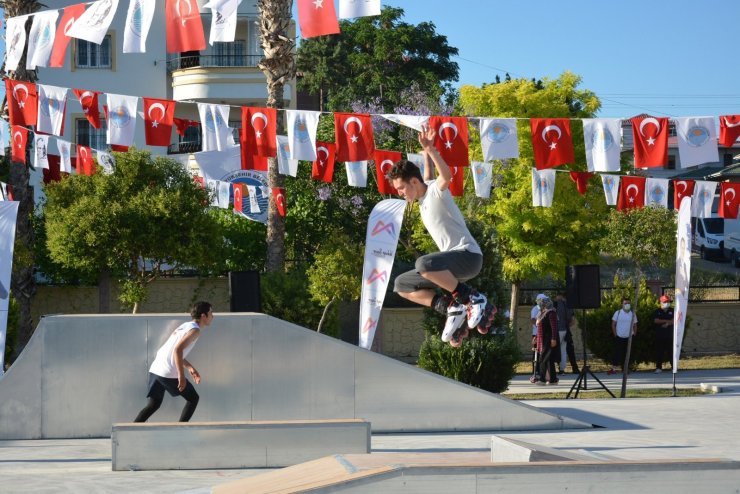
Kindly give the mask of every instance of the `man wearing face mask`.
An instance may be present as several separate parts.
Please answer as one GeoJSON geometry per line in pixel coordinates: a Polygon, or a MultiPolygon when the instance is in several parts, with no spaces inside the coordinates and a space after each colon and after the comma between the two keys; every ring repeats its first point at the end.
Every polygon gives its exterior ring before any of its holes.
{"type": "MultiPolygon", "coordinates": [[[[616,311],[612,318],[612,332],[615,339],[615,343],[611,369],[607,373],[611,375],[616,373],[615,367],[618,365],[623,366],[631,330],[633,336],[636,335],[637,327],[637,315],[632,313],[630,301],[628,297],[622,297],[622,308],[616,311]]],[[[627,370],[622,368],[623,372],[627,370]]]]}
{"type": "Polygon", "coordinates": [[[669,296],[663,295],[659,298],[660,304],[660,308],[655,311],[654,319],[655,327],[655,346],[656,366],[655,373],[662,373],[662,364],[665,360],[672,361],[673,338],[674,322],[674,311],[671,305],[669,296]]]}

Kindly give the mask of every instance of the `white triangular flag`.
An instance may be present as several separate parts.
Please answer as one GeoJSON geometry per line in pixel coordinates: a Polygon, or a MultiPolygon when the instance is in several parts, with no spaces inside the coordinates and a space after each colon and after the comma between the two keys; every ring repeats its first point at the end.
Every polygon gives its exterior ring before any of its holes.
{"type": "Polygon", "coordinates": [[[211,0],[202,6],[202,8],[208,8],[212,10],[212,15],[211,28],[209,38],[210,45],[213,46],[214,42],[234,42],[237,22],[237,8],[242,0],[211,0]]]}
{"type": "Polygon", "coordinates": [[[489,119],[481,118],[479,124],[479,128],[484,161],[489,161],[497,159],[519,158],[518,138],[516,122],[516,118],[501,118],[489,119]]]}
{"type": "Polygon", "coordinates": [[[605,118],[601,119],[583,119],[584,136],[587,165],[588,172],[619,172],[620,168],[621,133],[621,120],[612,118],[605,118]]]}
{"type": "Polygon", "coordinates": [[[233,141],[229,143],[229,137],[233,137],[228,124],[229,120],[230,106],[226,105],[219,105],[202,103],[198,103],[198,107],[201,123],[202,134],[203,152],[214,151],[221,151],[225,150],[233,145],[233,141]]]}
{"type": "Polygon", "coordinates": [[[250,203],[250,213],[254,214],[258,214],[261,212],[258,201],[257,194],[257,187],[253,185],[247,185],[250,203]]]}
{"type": "Polygon", "coordinates": [[[316,111],[286,110],[287,118],[288,139],[290,150],[290,158],[299,160],[316,161],[316,137],[320,114],[320,112],[316,111]]]}
{"type": "Polygon", "coordinates": [[[227,181],[218,181],[218,204],[220,208],[229,209],[229,202],[231,191],[231,182],[227,181]]]}
{"type": "Polygon", "coordinates": [[[706,163],[715,163],[719,161],[718,147],[716,129],[713,117],[681,117],[673,119],[676,127],[680,161],[680,168],[685,168],[706,163]]]}
{"type": "Polygon", "coordinates": [[[533,207],[551,207],[554,195],[555,181],[555,169],[550,169],[538,170],[534,168],[532,170],[532,187],[533,207]]]}
{"type": "Polygon", "coordinates": [[[108,145],[132,146],[135,133],[137,108],[139,98],[135,96],[113,94],[107,93],[108,123],[106,132],[108,145]]]}
{"type": "Polygon", "coordinates": [[[492,183],[492,163],[488,162],[483,163],[481,162],[471,161],[471,170],[473,178],[476,196],[483,198],[490,198],[490,195],[492,183]]]}
{"type": "Polygon", "coordinates": [[[65,116],[67,88],[40,84],[37,84],[38,99],[37,130],[39,132],[61,136],[65,116]]]}
{"type": "Polygon", "coordinates": [[[38,169],[49,169],[48,152],[48,147],[49,135],[35,134],[34,137],[33,168],[38,169]]]}
{"type": "Polygon", "coordinates": [[[381,14],[381,7],[380,0],[339,0],[339,19],[346,19],[369,16],[377,16],[381,14]]]}
{"type": "Polygon", "coordinates": [[[348,185],[355,187],[367,187],[367,161],[357,161],[355,162],[345,162],[345,166],[347,175],[348,185]]]}
{"type": "Polygon", "coordinates": [[[104,39],[117,10],[118,4],[118,0],[97,0],[91,4],[70,28],[66,33],[69,37],[86,40],[95,44],[100,45],[104,39]]]}
{"type": "Polygon", "coordinates": [[[290,158],[289,142],[287,136],[277,135],[276,137],[277,153],[278,165],[279,173],[283,175],[288,175],[294,177],[296,177],[298,169],[299,160],[290,158]]]}
{"type": "Polygon", "coordinates": [[[113,174],[115,167],[115,159],[112,154],[105,151],[99,150],[95,150],[98,163],[102,168],[104,173],[108,175],[113,174]]]}
{"type": "Polygon", "coordinates": [[[123,40],[123,53],[146,53],[146,42],[153,18],[156,4],[156,0],[129,0],[123,40]]]}
{"type": "Polygon", "coordinates": [[[602,174],[601,177],[602,181],[602,185],[605,195],[606,204],[613,206],[617,205],[620,179],[619,175],[602,174]]]}
{"type": "Polygon", "coordinates": [[[425,159],[423,154],[419,153],[407,153],[407,160],[415,164],[420,170],[423,179],[424,175],[425,159]]]}
{"type": "Polygon", "coordinates": [[[646,181],[645,202],[645,206],[649,206],[667,208],[668,206],[668,192],[669,180],[667,179],[653,178],[648,177],[646,181]]]}
{"type": "Polygon", "coordinates": [[[700,181],[696,180],[695,185],[694,192],[692,196],[692,202],[691,217],[706,218],[711,217],[713,203],[717,186],[717,182],[709,181],[700,181]]]}
{"type": "Polygon", "coordinates": [[[72,173],[71,156],[71,143],[65,140],[60,139],[56,139],[57,148],[59,152],[60,158],[60,172],[72,173]]]}
{"type": "Polygon", "coordinates": [[[381,114],[382,117],[388,120],[393,122],[413,129],[419,131],[421,131],[423,125],[425,125],[428,123],[430,116],[401,115],[403,114],[381,114]]]}
{"type": "Polygon", "coordinates": [[[223,180],[232,176],[237,171],[241,169],[241,155],[239,146],[235,146],[222,151],[197,152],[192,155],[200,170],[206,180],[212,179],[219,180],[223,180]]]}
{"type": "Polygon", "coordinates": [[[40,12],[34,15],[32,24],[29,35],[26,68],[29,70],[35,70],[37,66],[46,67],[48,63],[55,40],[56,28],[56,22],[59,14],[58,10],[49,10],[40,12]]]}
{"type": "Polygon", "coordinates": [[[5,70],[11,72],[16,71],[24,50],[26,41],[26,37],[25,24],[28,18],[28,14],[23,16],[13,17],[6,19],[6,49],[5,70]]]}

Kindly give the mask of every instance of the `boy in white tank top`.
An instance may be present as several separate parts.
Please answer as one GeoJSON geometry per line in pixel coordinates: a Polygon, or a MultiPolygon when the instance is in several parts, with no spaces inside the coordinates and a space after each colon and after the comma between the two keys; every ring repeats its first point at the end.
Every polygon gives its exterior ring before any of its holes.
{"type": "Polygon", "coordinates": [[[184,323],[174,330],[167,340],[158,351],[149,369],[148,403],[138,414],[134,422],[144,422],[155,412],[160,408],[166,390],[173,396],[182,396],[187,400],[181,415],[179,422],[188,422],[192,416],[199,400],[199,396],[192,384],[185,378],[185,369],[188,370],[196,384],[200,384],[200,374],[186,358],[200,335],[201,328],[210,326],[213,320],[213,314],[211,304],[207,302],[196,302],[191,309],[192,321],[184,323]]]}

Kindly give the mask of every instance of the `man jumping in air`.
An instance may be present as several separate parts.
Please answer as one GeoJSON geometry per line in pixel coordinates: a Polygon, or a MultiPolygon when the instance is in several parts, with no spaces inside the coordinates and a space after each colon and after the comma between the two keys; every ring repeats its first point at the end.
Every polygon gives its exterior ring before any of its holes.
{"type": "Polygon", "coordinates": [[[464,219],[449,190],[452,175],[449,167],[434,146],[435,131],[423,126],[418,138],[426,157],[425,174],[429,180],[425,182],[418,167],[410,161],[402,160],[394,165],[389,175],[400,196],[410,203],[418,201],[423,224],[441,251],[419,257],[416,261],[414,270],[399,275],[395,280],[394,291],[403,297],[418,304],[430,307],[447,316],[441,339],[457,348],[468,334],[468,329],[477,328],[482,335],[488,332],[497,309],[487,301],[486,296],[465,283],[480,272],[483,262],[482,251],[468,229],[464,219]],[[430,159],[437,173],[437,179],[432,179],[430,159]],[[438,287],[445,291],[441,294],[437,292],[438,287]],[[467,319],[467,327],[462,326],[467,319]]]}

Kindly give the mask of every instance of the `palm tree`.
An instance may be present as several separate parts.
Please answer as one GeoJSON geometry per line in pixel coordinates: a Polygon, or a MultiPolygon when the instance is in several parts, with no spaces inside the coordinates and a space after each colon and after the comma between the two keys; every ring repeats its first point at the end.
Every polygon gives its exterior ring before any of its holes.
{"type": "MultiPolygon", "coordinates": [[[[295,40],[290,31],[292,20],[292,0],[259,0],[261,44],[264,51],[264,56],[259,65],[267,80],[268,97],[266,106],[282,110],[284,106],[283,90],[285,84],[295,77],[295,40]]],[[[285,222],[278,212],[274,198],[270,194],[269,201],[267,231],[267,258],[265,268],[268,272],[283,270],[285,262],[285,222]]],[[[268,183],[271,189],[283,186],[283,179],[278,172],[277,158],[269,158],[268,183]]],[[[277,111],[277,129],[281,130],[284,126],[285,117],[284,112],[277,111]]]]}
{"type": "MultiPolygon", "coordinates": [[[[10,165],[9,182],[12,187],[15,200],[19,201],[19,205],[14,252],[14,258],[11,289],[19,307],[19,318],[17,332],[17,341],[13,356],[18,356],[29,340],[33,330],[31,315],[31,301],[36,289],[33,274],[34,259],[33,252],[34,235],[31,221],[34,207],[33,192],[29,184],[29,170],[27,166],[18,163],[10,165]]],[[[0,0],[0,7],[4,9],[5,19],[33,13],[41,10],[42,4],[34,0],[0,0]]],[[[0,74],[18,80],[34,82],[38,79],[35,71],[29,71],[25,69],[27,52],[25,50],[16,70],[7,73],[4,65],[0,70],[0,74]]],[[[7,101],[3,101],[0,111],[7,121],[7,101]]],[[[30,30],[31,19],[30,16],[25,25],[27,37],[30,30]]],[[[26,149],[27,156],[31,142],[30,138],[26,149]]]]}

